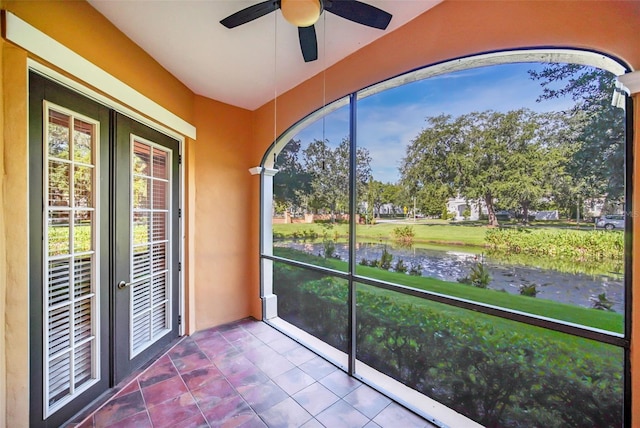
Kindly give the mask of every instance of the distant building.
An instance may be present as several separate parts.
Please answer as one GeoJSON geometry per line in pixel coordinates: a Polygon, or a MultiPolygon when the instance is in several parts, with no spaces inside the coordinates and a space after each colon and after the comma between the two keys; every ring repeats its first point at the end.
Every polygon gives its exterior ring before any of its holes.
{"type": "Polygon", "coordinates": [[[465,220],[464,212],[468,210],[469,212],[468,220],[479,220],[481,215],[487,215],[488,212],[484,204],[480,200],[474,201],[469,201],[459,196],[458,197],[449,199],[446,204],[448,212],[455,214],[454,220],[465,220]]]}

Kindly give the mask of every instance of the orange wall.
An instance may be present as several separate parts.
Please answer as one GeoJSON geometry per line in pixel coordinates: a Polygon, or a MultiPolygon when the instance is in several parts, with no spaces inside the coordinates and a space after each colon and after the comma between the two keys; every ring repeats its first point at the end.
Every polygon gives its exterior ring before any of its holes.
{"type": "MultiPolygon", "coordinates": [[[[5,173],[4,168],[4,152],[0,149],[0,272],[6,272],[7,267],[6,256],[6,248],[4,210],[4,177],[5,173]]],[[[0,421],[6,421],[6,353],[0,350],[0,421]]],[[[0,343],[3,344],[2,349],[4,349],[5,331],[5,313],[6,301],[4,297],[6,293],[6,276],[0,273],[0,343]]],[[[4,41],[0,39],[0,76],[4,75],[2,72],[4,63],[3,59],[4,41]]],[[[4,140],[4,114],[0,114],[0,141],[4,140]]],[[[0,83],[0,111],[4,112],[4,96],[3,85],[0,83]]]]}
{"type": "Polygon", "coordinates": [[[195,238],[193,260],[195,275],[193,279],[197,288],[195,306],[196,330],[235,320],[249,315],[259,298],[257,275],[257,231],[254,227],[258,200],[253,189],[258,178],[250,175],[248,170],[252,165],[249,158],[252,139],[251,112],[199,96],[195,96],[195,125],[198,131],[198,141],[193,146],[195,193],[195,226],[192,232],[195,238]]]}
{"type": "MultiPolygon", "coordinates": [[[[0,379],[6,383],[6,397],[0,396],[0,407],[5,406],[7,426],[19,426],[18,421],[28,420],[28,399],[29,395],[28,382],[28,344],[29,340],[28,319],[28,270],[27,197],[28,192],[27,169],[27,111],[26,52],[0,41],[2,52],[2,105],[3,125],[0,146],[4,159],[3,165],[4,171],[0,193],[0,206],[3,212],[4,228],[0,230],[0,238],[5,244],[4,265],[0,261],[0,298],[5,300],[4,311],[0,320],[4,325],[4,334],[0,339],[0,348],[5,355],[5,370],[0,375],[0,379]]],[[[1,419],[0,426],[5,422],[1,419]]]]}

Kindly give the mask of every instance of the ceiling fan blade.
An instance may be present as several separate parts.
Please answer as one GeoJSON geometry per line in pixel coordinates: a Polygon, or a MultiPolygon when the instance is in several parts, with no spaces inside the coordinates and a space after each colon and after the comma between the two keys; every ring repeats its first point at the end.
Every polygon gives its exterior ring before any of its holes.
{"type": "Polygon", "coordinates": [[[250,6],[235,13],[227,17],[220,21],[221,24],[230,29],[246,23],[261,17],[278,9],[279,7],[279,1],[275,0],[268,0],[263,2],[250,6]]]}
{"type": "Polygon", "coordinates": [[[356,0],[328,0],[324,2],[324,9],[327,11],[354,22],[371,27],[384,30],[386,29],[392,17],[392,15],[378,8],[356,0]]]}
{"type": "Polygon", "coordinates": [[[313,25],[307,27],[298,27],[299,39],[303,57],[305,62],[309,62],[317,60],[318,56],[317,43],[316,31],[313,25]]]}

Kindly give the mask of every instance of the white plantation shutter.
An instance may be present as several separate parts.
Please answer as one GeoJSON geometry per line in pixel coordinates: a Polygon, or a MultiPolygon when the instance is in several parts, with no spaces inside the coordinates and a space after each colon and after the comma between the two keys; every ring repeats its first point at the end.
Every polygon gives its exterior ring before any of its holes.
{"type": "Polygon", "coordinates": [[[45,215],[44,234],[45,283],[43,288],[44,332],[43,348],[44,358],[44,407],[46,418],[99,380],[99,363],[96,280],[98,258],[97,249],[97,213],[95,203],[98,199],[96,183],[97,172],[98,123],[61,107],[45,103],[45,167],[44,175],[45,215]]]}
{"type": "Polygon", "coordinates": [[[132,136],[132,158],[131,169],[132,206],[131,273],[130,302],[131,324],[130,329],[131,359],[171,330],[171,316],[169,296],[170,284],[170,271],[167,262],[169,255],[169,241],[171,224],[170,201],[171,180],[168,168],[171,160],[171,153],[165,149],[141,138],[132,136]]]}

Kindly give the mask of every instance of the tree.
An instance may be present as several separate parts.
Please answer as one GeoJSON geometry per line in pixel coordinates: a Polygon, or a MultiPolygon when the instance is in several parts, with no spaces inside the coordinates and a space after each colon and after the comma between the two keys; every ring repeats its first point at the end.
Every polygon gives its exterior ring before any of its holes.
{"type": "Polygon", "coordinates": [[[441,215],[446,208],[446,202],[450,196],[450,193],[446,186],[443,186],[433,183],[421,187],[419,191],[415,194],[416,200],[416,208],[423,214],[432,216],[441,215]]]}
{"type": "MultiPolygon", "coordinates": [[[[462,139],[461,119],[454,119],[449,114],[426,118],[428,125],[408,146],[400,168],[400,184],[405,195],[414,195],[418,197],[417,204],[423,212],[431,214],[442,212],[442,207],[446,202],[447,198],[454,196],[456,191],[456,175],[460,172],[459,159],[465,152],[462,139]],[[432,205],[440,206],[440,210],[435,212],[430,209],[432,205]],[[434,195],[437,199],[434,204],[433,200],[434,195]]],[[[407,200],[402,201],[405,205],[407,200]]]]}
{"type": "Polygon", "coordinates": [[[545,199],[550,201],[553,197],[553,189],[567,182],[566,164],[573,147],[575,138],[572,134],[571,118],[563,113],[532,114],[530,111],[526,117],[521,117],[522,127],[528,129],[526,138],[520,138],[516,146],[511,150],[506,158],[506,169],[511,176],[511,181],[517,185],[507,186],[500,199],[501,203],[507,206],[519,206],[522,214],[523,221],[527,223],[530,209],[539,207],[545,199]]]}
{"type": "Polygon", "coordinates": [[[579,139],[567,168],[572,178],[572,186],[577,198],[605,198],[605,210],[611,211],[613,206],[621,203],[624,197],[625,167],[625,115],[623,110],[611,105],[612,95],[615,89],[615,76],[610,72],[592,67],[573,64],[558,64],[552,63],[544,67],[542,71],[529,71],[531,78],[540,81],[544,93],[539,97],[538,102],[569,96],[577,103],[571,112],[582,125],[579,130],[579,139]]]}
{"type": "Polygon", "coordinates": [[[383,197],[384,184],[380,181],[374,180],[371,175],[366,189],[367,195],[367,211],[372,210],[372,217],[380,218],[380,211],[383,204],[384,204],[383,197]]]}
{"type": "Polygon", "coordinates": [[[284,146],[276,158],[275,167],[278,171],[273,182],[274,202],[276,206],[291,210],[302,205],[308,196],[311,190],[310,182],[312,177],[304,170],[299,158],[299,153],[302,143],[298,140],[292,140],[284,146]]]}
{"type": "Polygon", "coordinates": [[[569,215],[575,209],[578,203],[589,196],[585,193],[580,179],[573,176],[570,171],[570,163],[576,151],[580,145],[580,136],[584,120],[584,115],[576,115],[570,112],[555,112],[541,115],[541,125],[539,133],[544,136],[544,143],[547,151],[546,158],[548,172],[545,178],[547,192],[545,196],[547,206],[550,205],[569,215]]]}
{"type": "MultiPolygon", "coordinates": [[[[346,137],[334,150],[329,146],[328,141],[315,140],[303,151],[305,171],[311,176],[310,187],[311,206],[318,210],[326,210],[330,212],[333,221],[338,211],[348,211],[349,195],[349,156],[350,148],[349,141],[346,137]]],[[[370,164],[371,160],[368,150],[359,147],[356,152],[356,172],[357,194],[364,198],[366,194],[366,188],[371,172],[370,164]]]]}
{"type": "Polygon", "coordinates": [[[401,167],[401,182],[414,193],[422,196],[421,203],[428,212],[440,212],[447,197],[459,195],[469,201],[483,200],[488,212],[489,224],[494,226],[498,224],[495,214],[497,199],[503,206],[507,203],[518,204],[527,213],[530,205],[544,193],[544,176],[545,152],[538,133],[537,115],[525,109],[503,113],[488,111],[471,113],[454,118],[444,115],[428,118],[428,126],[410,144],[401,167]]]}

